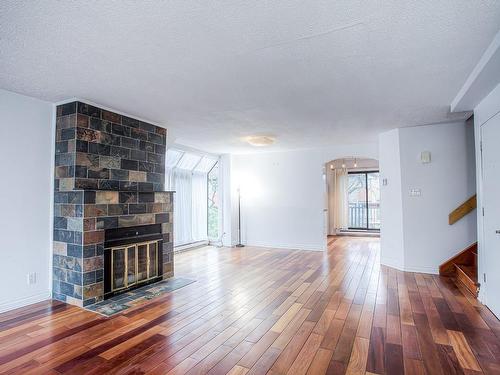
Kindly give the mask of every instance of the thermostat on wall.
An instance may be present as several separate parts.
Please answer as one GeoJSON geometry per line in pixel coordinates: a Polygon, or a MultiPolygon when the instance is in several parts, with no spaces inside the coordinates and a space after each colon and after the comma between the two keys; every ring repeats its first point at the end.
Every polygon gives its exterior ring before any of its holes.
{"type": "Polygon", "coordinates": [[[423,151],[422,153],[421,151],[420,159],[423,164],[430,163],[431,161],[431,155],[430,151],[423,151]]]}

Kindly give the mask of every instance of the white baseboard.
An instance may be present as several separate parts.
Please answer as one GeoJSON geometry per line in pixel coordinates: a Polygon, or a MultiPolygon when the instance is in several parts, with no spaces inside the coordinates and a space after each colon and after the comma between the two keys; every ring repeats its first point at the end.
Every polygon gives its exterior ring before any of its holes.
{"type": "Polygon", "coordinates": [[[51,291],[46,291],[30,296],[0,304],[0,313],[4,312],[36,303],[49,299],[51,299],[51,291]]]}
{"type": "Polygon", "coordinates": [[[388,258],[381,258],[380,262],[381,264],[401,271],[408,272],[420,273],[433,274],[439,274],[438,268],[430,266],[410,266],[402,264],[394,259],[388,258]]]}
{"type": "Polygon", "coordinates": [[[326,250],[326,242],[323,248],[316,245],[291,244],[280,244],[260,242],[251,242],[244,245],[247,246],[262,247],[269,248],[286,249],[290,250],[313,251],[320,251],[322,252],[326,250]]]}

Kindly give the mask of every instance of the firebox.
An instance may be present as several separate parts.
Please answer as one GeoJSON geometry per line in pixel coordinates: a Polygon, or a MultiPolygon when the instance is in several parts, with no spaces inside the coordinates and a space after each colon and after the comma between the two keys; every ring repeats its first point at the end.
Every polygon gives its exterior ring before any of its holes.
{"type": "Polygon", "coordinates": [[[161,224],[153,224],[133,227],[109,229],[105,231],[104,268],[104,298],[108,298],[135,288],[162,280],[162,245],[163,241],[161,224]]]}

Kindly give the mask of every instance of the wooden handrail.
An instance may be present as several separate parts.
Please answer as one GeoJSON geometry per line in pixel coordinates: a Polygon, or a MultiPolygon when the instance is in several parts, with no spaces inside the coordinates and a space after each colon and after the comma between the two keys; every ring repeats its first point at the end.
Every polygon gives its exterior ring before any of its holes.
{"type": "Polygon", "coordinates": [[[477,207],[477,204],[476,195],[473,195],[473,196],[463,203],[449,214],[449,225],[451,225],[455,223],[472,211],[477,207]]]}

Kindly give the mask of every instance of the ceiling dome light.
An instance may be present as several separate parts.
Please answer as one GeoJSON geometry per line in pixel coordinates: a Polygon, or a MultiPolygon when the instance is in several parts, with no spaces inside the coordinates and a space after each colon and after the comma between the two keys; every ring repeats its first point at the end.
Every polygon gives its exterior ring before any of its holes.
{"type": "Polygon", "coordinates": [[[245,138],[246,142],[253,146],[259,147],[268,146],[272,145],[275,141],[275,137],[265,136],[250,136],[245,138]]]}

